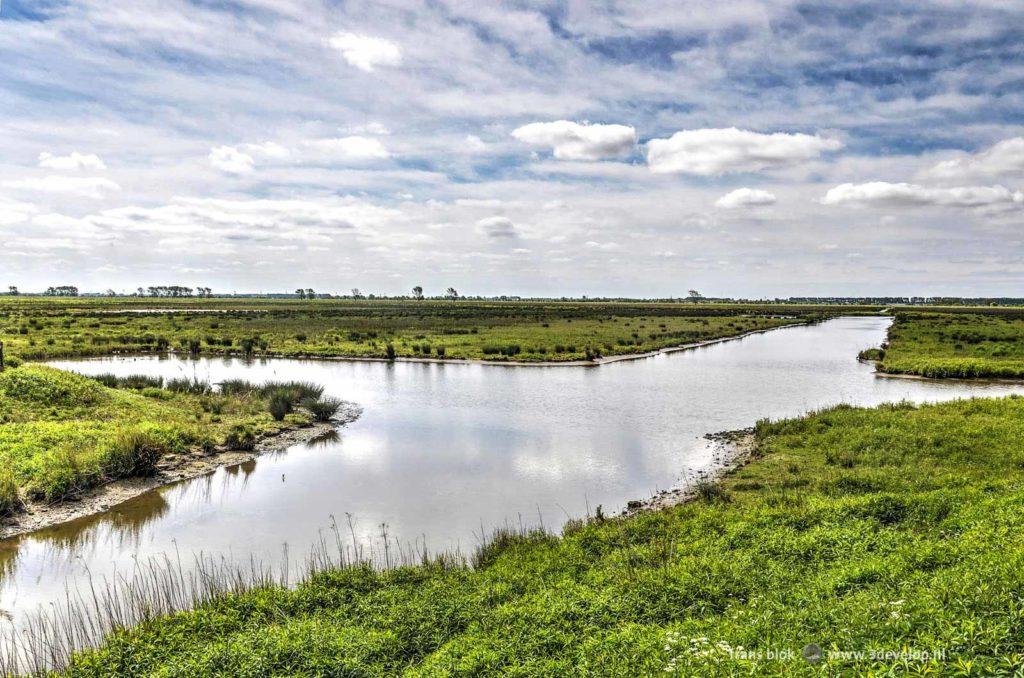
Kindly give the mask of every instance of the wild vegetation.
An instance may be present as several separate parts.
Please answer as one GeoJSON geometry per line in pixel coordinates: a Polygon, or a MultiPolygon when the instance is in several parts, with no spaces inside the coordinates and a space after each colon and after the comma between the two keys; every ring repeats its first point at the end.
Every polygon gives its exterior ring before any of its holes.
{"type": "Polygon", "coordinates": [[[26,499],[49,502],[62,500],[112,479],[151,475],[164,455],[211,451],[219,445],[251,450],[258,436],[313,420],[329,421],[342,405],[335,399],[322,399],[322,387],[302,382],[271,382],[260,385],[232,383],[227,389],[188,377],[168,380],[138,375],[121,377],[102,375],[94,379],[44,366],[25,365],[0,372],[0,517],[17,511],[26,499]]]}
{"type": "Polygon", "coordinates": [[[819,319],[838,312],[873,312],[881,309],[865,307],[714,305],[635,303],[419,301],[372,301],[233,299],[112,299],[0,297],[0,338],[15,361],[129,353],[173,351],[188,355],[211,354],[390,358],[477,359],[493,361],[566,361],[647,351],[819,319]]]}
{"type": "Polygon", "coordinates": [[[593,518],[568,524],[560,536],[529,530],[502,531],[476,553],[471,566],[448,558],[382,571],[357,563],[324,571],[292,591],[261,579],[256,590],[214,597],[194,611],[159,617],[113,635],[101,649],[77,655],[67,675],[324,675],[709,675],[1009,675],[1024,662],[1024,542],[1020,507],[1024,497],[1024,399],[1011,397],[920,406],[900,404],[865,410],[842,406],[799,419],[757,424],[756,459],[686,505],[628,518],[593,518]],[[799,654],[807,643],[821,644],[824,663],[811,666],[799,654]]]}
{"type": "Polygon", "coordinates": [[[897,374],[912,374],[936,378],[1024,378],[1024,313],[1018,311],[987,314],[901,312],[896,314],[880,364],[881,371],[897,374]]]}

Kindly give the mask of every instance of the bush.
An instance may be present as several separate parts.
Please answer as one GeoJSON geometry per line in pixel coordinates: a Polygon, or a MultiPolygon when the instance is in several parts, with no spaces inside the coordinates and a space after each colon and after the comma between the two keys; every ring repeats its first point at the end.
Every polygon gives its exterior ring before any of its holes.
{"type": "Polygon", "coordinates": [[[281,421],[292,411],[293,401],[289,395],[285,392],[276,392],[270,395],[268,406],[268,411],[276,421],[281,421]]]}
{"type": "Polygon", "coordinates": [[[312,414],[315,421],[322,422],[328,422],[335,416],[343,404],[342,400],[335,398],[328,397],[319,399],[308,398],[303,400],[301,405],[312,414]]]}
{"type": "Polygon", "coordinates": [[[249,396],[258,392],[258,387],[252,383],[243,379],[229,379],[219,383],[220,393],[226,396],[249,396]]]}
{"type": "Polygon", "coordinates": [[[198,377],[190,378],[182,377],[167,380],[165,388],[169,391],[197,395],[204,395],[212,392],[212,386],[207,382],[199,380],[198,377]]]}
{"type": "Polygon", "coordinates": [[[225,439],[225,443],[229,448],[237,450],[250,451],[255,449],[257,438],[256,433],[252,427],[246,424],[235,424],[228,433],[225,439]]]}
{"type": "Polygon", "coordinates": [[[148,431],[138,430],[121,431],[102,457],[101,470],[105,478],[109,479],[144,476],[150,475],[155,472],[157,463],[166,451],[165,444],[148,431]]]}
{"type": "Polygon", "coordinates": [[[324,387],[312,382],[296,381],[269,381],[259,388],[260,396],[269,399],[277,395],[285,397],[294,405],[307,398],[317,399],[322,396],[324,387]]]}
{"type": "Polygon", "coordinates": [[[17,483],[12,471],[8,469],[0,470],[0,516],[6,516],[14,513],[18,511],[22,508],[22,503],[17,483]]]}

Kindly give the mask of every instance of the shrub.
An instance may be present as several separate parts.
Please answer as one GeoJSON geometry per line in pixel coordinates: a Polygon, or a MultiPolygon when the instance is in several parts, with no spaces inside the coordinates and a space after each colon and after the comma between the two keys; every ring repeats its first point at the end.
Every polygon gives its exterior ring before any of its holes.
{"type": "Polygon", "coordinates": [[[104,477],[110,479],[151,475],[155,471],[157,463],[166,451],[165,444],[148,431],[138,430],[127,430],[119,433],[103,454],[101,468],[104,477]]]}
{"type": "Polygon", "coordinates": [[[4,516],[12,514],[18,511],[22,508],[22,503],[17,483],[12,471],[8,469],[0,470],[0,516],[4,516]]]}
{"type": "Polygon", "coordinates": [[[281,421],[292,411],[293,401],[287,392],[279,391],[271,394],[268,405],[268,411],[276,421],[281,421]]]}
{"type": "Polygon", "coordinates": [[[252,427],[246,424],[236,424],[230,430],[225,438],[225,443],[230,449],[249,451],[255,449],[257,438],[256,433],[252,427]]]}
{"type": "Polygon", "coordinates": [[[301,405],[311,413],[315,421],[322,422],[328,422],[335,416],[343,404],[342,400],[335,398],[328,397],[317,399],[309,398],[302,400],[301,405]]]}
{"type": "Polygon", "coordinates": [[[248,396],[254,394],[258,391],[258,387],[249,381],[242,379],[228,379],[219,383],[220,394],[227,396],[248,396]]]}
{"type": "Polygon", "coordinates": [[[311,382],[299,381],[269,381],[259,388],[260,396],[269,399],[276,395],[280,395],[287,398],[291,404],[295,404],[307,398],[318,399],[323,395],[323,386],[311,382]]]}
{"type": "Polygon", "coordinates": [[[385,349],[385,354],[386,358],[390,361],[394,361],[396,357],[396,352],[392,343],[387,343],[385,349]]]}
{"type": "Polygon", "coordinates": [[[170,391],[181,393],[186,393],[196,395],[204,395],[212,392],[212,387],[210,383],[201,380],[196,377],[191,378],[183,377],[170,379],[166,383],[165,388],[170,391]]]}

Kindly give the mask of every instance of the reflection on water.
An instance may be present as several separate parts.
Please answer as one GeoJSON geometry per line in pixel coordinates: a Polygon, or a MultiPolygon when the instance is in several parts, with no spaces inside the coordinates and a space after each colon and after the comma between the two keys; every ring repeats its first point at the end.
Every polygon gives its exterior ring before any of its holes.
{"type": "Polygon", "coordinates": [[[142,373],[210,379],[302,379],[324,383],[327,393],[361,404],[364,416],[348,427],[304,445],[148,493],[105,514],[0,543],[0,608],[18,615],[63,596],[65,586],[80,587],[87,576],[110,577],[149,557],[169,553],[222,555],[245,563],[251,557],[275,563],[285,543],[299,555],[321,539],[335,517],[353,516],[355,536],[371,541],[383,523],[401,541],[425,541],[432,550],[473,547],[482,526],[544,520],[550,527],[602,504],[607,514],[670,485],[686,471],[708,465],[710,453],[702,437],[705,433],[748,426],[761,417],[791,416],[839,402],[869,405],[896,400],[940,400],[976,394],[997,395],[1019,390],[1011,385],[946,383],[875,378],[872,367],[855,360],[858,350],[882,343],[888,318],[845,318],[810,327],[785,329],[686,352],[590,368],[517,368],[481,365],[274,360],[127,358],[57,363],[87,373],[142,373]]]}

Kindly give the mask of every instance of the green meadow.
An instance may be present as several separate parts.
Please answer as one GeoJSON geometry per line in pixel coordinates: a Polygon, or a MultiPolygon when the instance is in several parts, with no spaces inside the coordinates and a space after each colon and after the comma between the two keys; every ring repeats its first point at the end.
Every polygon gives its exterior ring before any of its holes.
{"type": "Polygon", "coordinates": [[[973,313],[898,312],[895,316],[880,365],[882,371],[897,374],[910,374],[936,378],[1024,378],[1024,312],[1001,310],[1001,312],[973,313]]]}
{"type": "Polygon", "coordinates": [[[81,298],[0,297],[0,336],[10,356],[23,360],[171,351],[194,355],[255,355],[385,358],[391,357],[504,361],[566,361],[642,352],[816,320],[841,313],[878,311],[871,307],[660,304],[656,303],[419,301],[346,301],[342,300],[81,298]]]}

